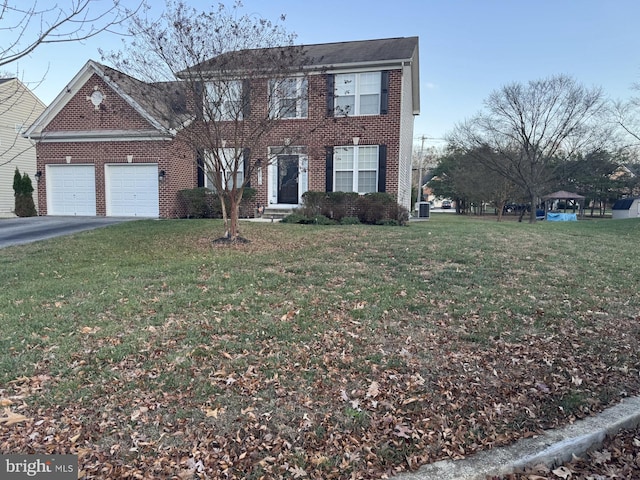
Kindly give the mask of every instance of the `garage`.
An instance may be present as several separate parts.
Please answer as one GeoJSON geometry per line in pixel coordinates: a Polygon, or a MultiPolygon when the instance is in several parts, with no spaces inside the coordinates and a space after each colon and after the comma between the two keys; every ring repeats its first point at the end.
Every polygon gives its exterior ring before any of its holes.
{"type": "Polygon", "coordinates": [[[106,216],[122,216],[159,217],[158,168],[157,164],[106,164],[105,171],[106,216]]]}
{"type": "Polygon", "coordinates": [[[46,165],[47,189],[47,215],[72,216],[96,216],[95,170],[93,165],[46,165]]]}

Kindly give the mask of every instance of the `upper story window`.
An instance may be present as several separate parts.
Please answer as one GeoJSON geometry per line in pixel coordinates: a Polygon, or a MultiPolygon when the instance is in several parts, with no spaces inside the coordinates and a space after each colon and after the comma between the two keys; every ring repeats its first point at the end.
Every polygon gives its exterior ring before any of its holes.
{"type": "Polygon", "coordinates": [[[379,148],[376,144],[369,146],[344,146],[334,147],[334,154],[333,158],[334,166],[334,190],[337,191],[365,193],[376,192],[378,187],[379,155],[379,148]]]}
{"type": "Polygon", "coordinates": [[[270,80],[269,85],[269,113],[271,118],[308,118],[308,90],[306,78],[293,77],[276,80],[270,80]]]}
{"type": "Polygon", "coordinates": [[[204,109],[205,118],[221,121],[241,120],[247,115],[248,99],[248,89],[246,84],[240,80],[231,80],[227,81],[206,82],[205,86],[204,109]]]}
{"type": "Polygon", "coordinates": [[[368,115],[380,115],[382,81],[381,76],[381,72],[363,72],[365,73],[339,74],[335,75],[334,111],[336,116],[345,115],[349,116],[368,115]]]}

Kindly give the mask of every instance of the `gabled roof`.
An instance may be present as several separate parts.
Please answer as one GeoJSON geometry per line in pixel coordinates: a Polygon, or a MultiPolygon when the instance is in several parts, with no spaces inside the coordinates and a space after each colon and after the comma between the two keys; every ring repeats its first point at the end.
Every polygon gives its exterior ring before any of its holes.
{"type": "MultiPolygon", "coordinates": [[[[140,115],[149,122],[151,131],[155,131],[154,136],[170,138],[175,134],[175,130],[184,124],[188,115],[185,101],[184,115],[175,114],[177,105],[181,105],[183,98],[178,87],[181,82],[171,82],[152,84],[145,83],[123,73],[94,61],[90,59],[75,76],[64,90],[60,93],[43,113],[25,133],[25,137],[36,139],[55,136],[55,134],[43,134],[44,130],[51,120],[57,115],[93,74],[97,75],[120,96],[140,115]]],[[[141,135],[147,138],[151,132],[126,132],[126,135],[141,135]]],[[[68,139],[73,135],[84,136],[83,132],[67,132],[63,135],[68,139]]],[[[106,133],[93,133],[98,136],[106,133]]],[[[125,135],[124,131],[116,134],[125,135]]]]}

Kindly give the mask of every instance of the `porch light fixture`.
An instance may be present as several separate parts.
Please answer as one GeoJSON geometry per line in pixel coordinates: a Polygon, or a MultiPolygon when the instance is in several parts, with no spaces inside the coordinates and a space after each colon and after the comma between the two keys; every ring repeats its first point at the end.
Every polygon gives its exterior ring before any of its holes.
{"type": "Polygon", "coordinates": [[[166,177],[166,173],[165,170],[160,170],[158,176],[159,181],[164,181],[166,177]]]}
{"type": "Polygon", "coordinates": [[[353,145],[356,146],[359,144],[360,137],[353,137],[353,145]]]}
{"type": "Polygon", "coordinates": [[[37,182],[39,182],[42,176],[42,171],[37,171],[34,176],[37,182]]]}

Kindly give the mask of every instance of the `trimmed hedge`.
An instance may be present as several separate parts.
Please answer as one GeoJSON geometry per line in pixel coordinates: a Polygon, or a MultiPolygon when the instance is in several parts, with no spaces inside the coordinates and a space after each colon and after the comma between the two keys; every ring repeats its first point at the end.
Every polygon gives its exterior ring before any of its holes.
{"type": "MultiPolygon", "coordinates": [[[[222,218],[222,209],[219,197],[211,190],[205,187],[182,190],[178,191],[178,201],[184,217],[189,218],[222,218]]],[[[253,217],[254,200],[256,192],[255,189],[245,187],[240,206],[240,217],[253,217]]]]}
{"type": "Polygon", "coordinates": [[[303,204],[299,212],[289,216],[284,221],[290,223],[319,224],[327,224],[326,219],[332,221],[329,223],[353,224],[358,223],[387,225],[406,225],[409,218],[409,213],[407,209],[397,204],[395,197],[386,193],[370,193],[363,195],[353,192],[324,192],[308,191],[303,194],[303,204]]]}

